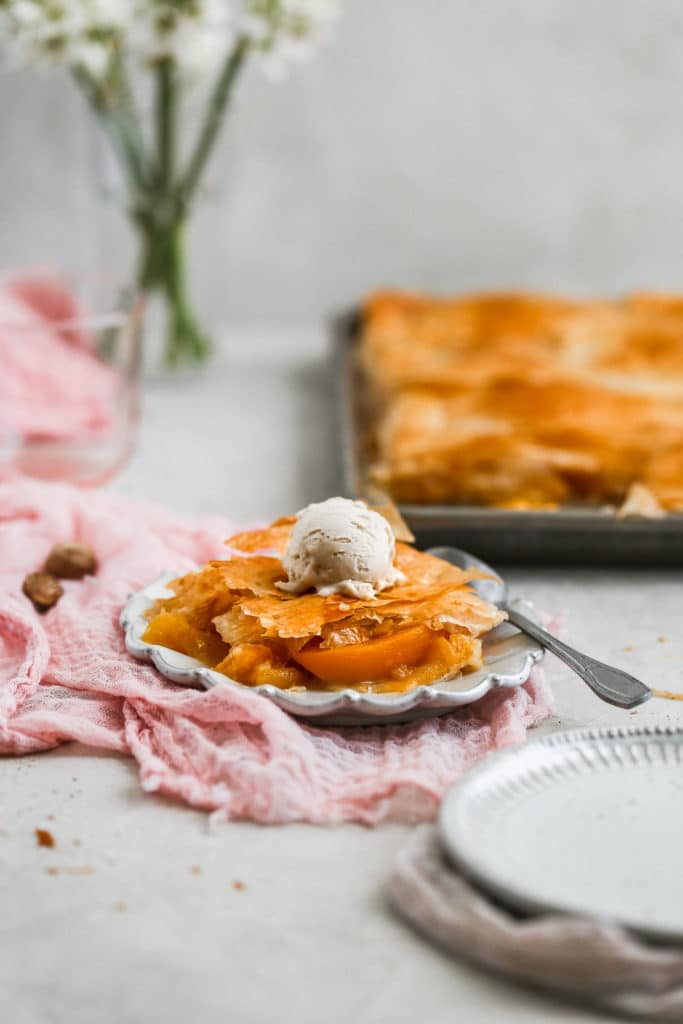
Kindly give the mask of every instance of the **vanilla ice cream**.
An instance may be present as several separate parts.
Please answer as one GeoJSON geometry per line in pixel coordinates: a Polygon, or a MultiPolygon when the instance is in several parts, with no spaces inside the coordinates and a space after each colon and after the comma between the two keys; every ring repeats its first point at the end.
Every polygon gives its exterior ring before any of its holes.
{"type": "Polygon", "coordinates": [[[395,539],[390,525],[382,516],[359,501],[336,497],[311,505],[299,511],[282,562],[289,579],[277,585],[284,590],[299,594],[312,588],[323,596],[335,593],[366,599],[404,579],[403,575],[393,564],[395,553],[395,539]]]}

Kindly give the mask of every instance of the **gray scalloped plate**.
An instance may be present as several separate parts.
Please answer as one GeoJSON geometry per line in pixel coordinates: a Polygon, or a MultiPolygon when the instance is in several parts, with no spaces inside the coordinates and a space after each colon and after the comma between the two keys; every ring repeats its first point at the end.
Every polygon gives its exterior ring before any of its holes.
{"type": "Polygon", "coordinates": [[[683,827],[680,814],[683,791],[683,728],[656,727],[588,728],[556,733],[533,739],[522,746],[489,756],[460,779],[443,799],[440,815],[440,836],[450,858],[473,881],[503,903],[525,914],[564,913],[614,921],[651,941],[683,944],[683,904],[678,886],[683,852],[683,827]]]}
{"type": "MultiPolygon", "coordinates": [[[[318,724],[345,726],[404,722],[443,714],[479,699],[495,687],[522,685],[533,666],[543,658],[543,650],[536,642],[503,623],[484,639],[484,666],[476,672],[449,678],[403,693],[368,694],[351,689],[333,692],[291,692],[269,685],[246,688],[269,699],[286,712],[318,724]]],[[[244,686],[196,660],[165,647],[145,642],[142,638],[147,622],[145,612],[157,598],[171,595],[165,585],[178,575],[169,572],[130,596],[122,611],[120,621],[125,633],[125,647],[136,659],[151,662],[163,676],[175,683],[192,688],[210,688],[216,685],[244,686]]]]}

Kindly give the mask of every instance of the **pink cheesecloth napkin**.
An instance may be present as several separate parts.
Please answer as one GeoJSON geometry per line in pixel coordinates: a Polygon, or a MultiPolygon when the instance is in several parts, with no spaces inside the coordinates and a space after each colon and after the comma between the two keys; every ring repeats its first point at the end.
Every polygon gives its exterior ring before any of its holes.
{"type": "Polygon", "coordinates": [[[58,325],[78,320],[84,313],[73,295],[55,277],[37,274],[31,277],[9,278],[0,282],[0,437],[4,434],[19,441],[24,436],[43,439],[64,440],[92,435],[111,428],[112,410],[118,384],[116,373],[96,357],[92,350],[92,340],[88,335],[73,328],[66,329],[58,325]]]}
{"type": "Polygon", "coordinates": [[[168,569],[180,573],[224,553],[223,541],[235,528],[225,521],[189,522],[151,505],[132,503],[106,491],[85,491],[20,478],[0,485],[0,754],[15,755],[45,750],[69,739],[131,755],[137,763],[143,789],[172,795],[192,805],[214,811],[219,818],[243,818],[265,823],[355,821],[370,825],[389,820],[408,822],[432,820],[447,786],[487,752],[524,740],[527,730],[547,717],[551,710],[551,694],[541,669],[535,668],[523,687],[493,691],[480,701],[447,716],[404,725],[333,730],[305,726],[256,693],[227,684],[204,693],[180,688],[126,654],[118,618],[126,597],[168,569]],[[98,560],[98,575],[64,583],[64,596],[45,616],[38,615],[20,589],[25,574],[40,567],[53,543],[75,540],[92,545],[98,560]]]}

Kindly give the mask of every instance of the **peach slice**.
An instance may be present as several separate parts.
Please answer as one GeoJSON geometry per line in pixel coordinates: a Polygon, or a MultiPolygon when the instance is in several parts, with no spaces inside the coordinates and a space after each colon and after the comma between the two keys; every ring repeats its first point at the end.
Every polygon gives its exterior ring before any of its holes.
{"type": "Polygon", "coordinates": [[[351,684],[387,678],[391,672],[403,666],[416,665],[423,657],[434,634],[422,624],[400,630],[392,634],[360,643],[331,648],[307,647],[296,650],[293,644],[287,644],[290,657],[324,682],[339,684],[351,684]]]}

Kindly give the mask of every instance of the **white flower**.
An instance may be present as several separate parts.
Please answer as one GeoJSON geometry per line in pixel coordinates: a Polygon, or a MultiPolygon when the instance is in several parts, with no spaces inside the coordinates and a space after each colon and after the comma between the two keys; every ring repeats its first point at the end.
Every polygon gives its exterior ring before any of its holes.
{"type": "Polygon", "coordinates": [[[113,44],[121,25],[125,23],[127,0],[13,0],[5,0],[4,9],[16,46],[26,59],[48,59],[84,69],[93,76],[98,77],[104,74],[108,65],[113,44]]]}
{"type": "Polygon", "coordinates": [[[136,19],[128,34],[129,49],[144,63],[153,63],[163,58],[172,58],[181,72],[192,76],[201,73],[209,73],[223,60],[234,44],[236,36],[234,29],[234,3],[229,0],[199,0],[185,3],[139,0],[136,11],[136,19]]]}
{"type": "Polygon", "coordinates": [[[69,47],[69,59],[72,64],[85,70],[92,78],[99,79],[105,75],[110,59],[110,52],[108,46],[95,42],[79,41],[69,47]]]}
{"type": "Polygon", "coordinates": [[[91,23],[96,26],[107,26],[122,29],[127,26],[135,15],[135,5],[133,0],[90,0],[91,18],[91,23]]]}
{"type": "Polygon", "coordinates": [[[18,30],[25,30],[33,28],[41,21],[42,14],[37,5],[31,0],[19,0],[19,2],[13,4],[11,14],[18,30]]]}
{"type": "Polygon", "coordinates": [[[191,75],[210,74],[224,61],[238,39],[246,38],[268,72],[280,71],[286,64],[307,57],[314,46],[323,39],[338,16],[338,0],[0,0],[0,12],[4,12],[11,33],[17,46],[26,59],[43,58],[84,69],[95,79],[106,74],[112,53],[117,52],[148,65],[170,57],[180,71],[191,75]]]}
{"type": "Polygon", "coordinates": [[[337,0],[243,0],[243,12],[240,24],[243,32],[256,44],[266,48],[277,44],[281,40],[290,41],[316,40],[338,19],[339,10],[337,0]]]}
{"type": "Polygon", "coordinates": [[[242,31],[260,54],[262,66],[270,77],[281,77],[287,64],[309,57],[315,46],[326,39],[331,27],[338,20],[339,10],[337,0],[244,0],[244,12],[240,25],[242,31]]]}

